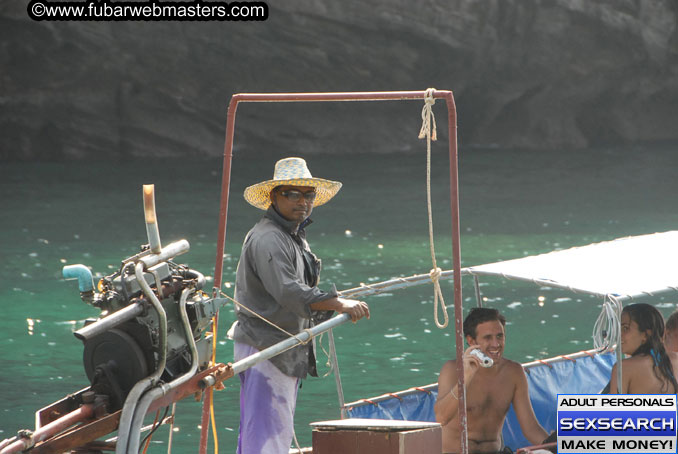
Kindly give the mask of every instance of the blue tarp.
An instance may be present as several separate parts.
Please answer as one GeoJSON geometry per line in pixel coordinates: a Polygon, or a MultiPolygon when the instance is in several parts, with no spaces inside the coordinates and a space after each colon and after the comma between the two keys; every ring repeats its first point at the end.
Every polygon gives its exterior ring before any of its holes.
{"type": "MultiPolygon", "coordinates": [[[[592,358],[588,356],[578,358],[575,362],[565,359],[545,365],[530,367],[527,374],[530,396],[536,417],[540,423],[549,433],[556,429],[557,394],[593,394],[598,393],[603,389],[610,379],[612,366],[616,363],[616,356],[614,352],[596,355],[592,358]]],[[[503,430],[504,443],[513,449],[531,445],[528,441],[524,438],[512,407],[507,415],[503,430]]]]}
{"type": "Polygon", "coordinates": [[[382,419],[388,419],[435,422],[434,406],[437,396],[437,387],[428,393],[422,391],[402,396],[402,401],[395,397],[379,401],[376,405],[367,403],[347,408],[348,417],[353,418],[382,419]]]}
{"type": "MultiPolygon", "coordinates": [[[[579,357],[574,361],[564,358],[557,361],[531,366],[526,369],[529,387],[529,393],[536,416],[540,423],[549,433],[556,429],[557,394],[576,394],[599,393],[609,380],[612,367],[616,361],[616,355],[612,352],[590,356],[579,357]]],[[[437,395],[437,388],[433,387],[429,392],[419,391],[400,397],[391,397],[372,404],[364,401],[347,407],[347,413],[350,418],[392,419],[398,420],[435,421],[434,406],[437,395]]],[[[514,450],[531,444],[523,437],[513,409],[509,409],[503,429],[504,443],[514,450]]]]}

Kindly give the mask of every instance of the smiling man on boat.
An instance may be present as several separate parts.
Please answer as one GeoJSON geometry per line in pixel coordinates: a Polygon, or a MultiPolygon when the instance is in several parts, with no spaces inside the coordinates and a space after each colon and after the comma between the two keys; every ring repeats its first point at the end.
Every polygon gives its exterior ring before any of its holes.
{"type": "MultiPolygon", "coordinates": [[[[267,212],[246,236],[236,274],[235,300],[239,303],[236,309],[237,321],[234,327],[234,360],[238,361],[299,333],[331,315],[331,311],[349,314],[354,322],[363,317],[369,317],[369,308],[365,302],[337,297],[336,289],[326,292],[317,287],[321,263],[311,251],[306,240],[305,229],[311,222],[309,217],[313,208],[329,201],[341,189],[341,183],[313,177],[302,158],[285,158],[276,163],[273,179],[246,188],[244,197],[252,205],[267,212]]],[[[287,454],[293,438],[293,419],[299,380],[310,374],[317,377],[313,342],[288,350],[241,373],[239,454],[287,454]]]]}
{"type": "MultiPolygon", "coordinates": [[[[466,393],[468,432],[468,445],[470,453],[497,453],[506,448],[502,446],[501,432],[507,412],[512,404],[524,435],[534,446],[546,439],[548,434],[536,419],[528,394],[528,383],[522,367],[519,363],[503,358],[505,343],[505,319],[496,309],[484,308],[473,308],[464,321],[463,328],[466,340],[469,345],[463,356],[466,393]],[[483,354],[492,361],[481,361],[483,354]],[[473,350],[479,350],[482,354],[478,354],[473,350]]],[[[458,412],[459,406],[459,393],[456,360],[449,360],[442,366],[438,382],[438,396],[435,406],[436,419],[443,427],[443,451],[446,453],[461,452],[461,441],[458,412]]]]}

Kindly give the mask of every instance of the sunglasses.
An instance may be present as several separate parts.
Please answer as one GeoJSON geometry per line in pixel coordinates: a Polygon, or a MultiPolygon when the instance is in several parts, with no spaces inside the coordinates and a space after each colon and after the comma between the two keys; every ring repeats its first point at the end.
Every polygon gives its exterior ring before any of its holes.
{"type": "Polygon", "coordinates": [[[303,193],[301,191],[293,190],[286,190],[284,191],[280,191],[279,193],[290,201],[295,202],[299,201],[302,197],[308,202],[313,202],[317,195],[315,191],[311,191],[303,193]]]}

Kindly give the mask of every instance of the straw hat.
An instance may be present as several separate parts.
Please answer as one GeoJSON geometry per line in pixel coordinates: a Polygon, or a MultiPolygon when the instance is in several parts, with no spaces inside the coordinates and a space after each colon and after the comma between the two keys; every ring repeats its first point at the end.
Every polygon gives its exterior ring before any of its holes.
{"type": "Polygon", "coordinates": [[[247,187],[244,192],[244,197],[247,202],[260,209],[265,210],[271,205],[270,194],[272,189],[278,186],[306,186],[316,188],[317,195],[313,206],[319,206],[324,204],[334,197],[341,187],[343,183],[319,178],[313,178],[304,159],[296,157],[290,157],[278,161],[275,166],[273,179],[269,180],[247,187]]]}

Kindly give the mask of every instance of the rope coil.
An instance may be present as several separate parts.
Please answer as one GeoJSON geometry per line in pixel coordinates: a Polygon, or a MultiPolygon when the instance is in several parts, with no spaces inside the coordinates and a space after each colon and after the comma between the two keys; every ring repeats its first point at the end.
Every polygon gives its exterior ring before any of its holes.
{"type": "Polygon", "coordinates": [[[607,295],[604,300],[602,310],[596,321],[593,331],[593,336],[594,348],[601,350],[603,349],[607,350],[618,344],[620,340],[620,333],[621,329],[617,313],[621,311],[621,304],[618,299],[611,295],[607,295]]]}
{"type": "Polygon", "coordinates": [[[432,108],[435,103],[434,92],[435,88],[428,88],[425,93],[425,101],[422,111],[422,126],[418,137],[421,139],[426,138],[427,144],[427,166],[426,170],[427,176],[426,184],[427,188],[427,201],[430,250],[433,268],[429,274],[434,287],[434,320],[439,330],[448,327],[449,319],[442,292],[439,281],[442,271],[437,265],[435,254],[432,213],[431,190],[431,140],[437,140],[436,123],[432,108]],[[444,318],[444,323],[440,322],[438,316],[438,307],[440,304],[444,318]]]}

